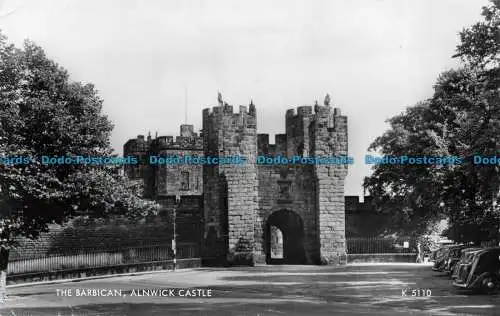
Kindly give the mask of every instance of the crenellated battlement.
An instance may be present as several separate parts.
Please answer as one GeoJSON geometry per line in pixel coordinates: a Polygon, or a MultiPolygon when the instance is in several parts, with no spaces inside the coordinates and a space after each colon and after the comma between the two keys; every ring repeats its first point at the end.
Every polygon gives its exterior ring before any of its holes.
{"type": "Polygon", "coordinates": [[[176,136],[174,141],[174,136],[161,136],[153,141],[152,145],[152,149],[156,151],[157,150],[203,150],[203,143],[202,138],[197,136],[195,137],[176,136]]]}
{"type": "Polygon", "coordinates": [[[238,113],[234,113],[233,106],[226,103],[221,105],[210,108],[205,108],[203,111],[203,129],[204,137],[209,144],[206,145],[212,149],[214,140],[208,140],[208,138],[216,136],[208,136],[208,134],[213,134],[214,131],[219,130],[231,131],[231,133],[247,132],[254,129],[256,134],[256,109],[252,102],[248,107],[240,104],[238,113]]]}
{"type": "Polygon", "coordinates": [[[307,106],[300,106],[295,109],[295,108],[287,110],[286,115],[287,120],[289,118],[306,117],[311,116],[313,113],[313,107],[311,106],[305,105],[307,106]]]}
{"type": "Polygon", "coordinates": [[[285,156],[287,148],[287,134],[274,134],[274,143],[270,143],[269,138],[269,134],[257,134],[257,146],[259,155],[281,155],[285,156]]]}
{"type": "Polygon", "coordinates": [[[256,111],[255,107],[252,101],[249,106],[239,105],[239,112],[235,114],[233,105],[225,104],[203,109],[203,119],[208,118],[220,116],[224,116],[231,115],[231,116],[238,115],[242,115],[240,116],[246,115],[256,117],[256,111]]]}
{"type": "Polygon", "coordinates": [[[124,144],[124,155],[145,152],[155,152],[159,150],[203,150],[203,138],[196,133],[195,134],[193,125],[185,124],[180,125],[180,136],[157,136],[153,139],[149,134],[146,140],[143,134],[136,137],[138,138],[130,139],[124,144]]]}
{"type": "Polygon", "coordinates": [[[315,115],[320,114],[326,114],[336,116],[341,116],[341,112],[340,108],[336,107],[335,108],[328,105],[320,105],[316,104],[314,107],[314,111],[315,115]]]}
{"type": "Polygon", "coordinates": [[[172,146],[174,143],[174,137],[172,136],[161,136],[156,139],[156,144],[163,147],[172,146]]]}
{"type": "Polygon", "coordinates": [[[311,136],[320,134],[318,131],[324,127],[337,130],[338,131],[347,126],[347,118],[342,116],[339,108],[330,107],[330,98],[328,94],[325,98],[324,106],[317,103],[313,106],[307,105],[301,106],[287,110],[285,118],[286,120],[286,134],[275,134],[275,144],[269,143],[269,134],[258,134],[258,150],[259,154],[295,156],[309,155],[311,150],[312,142],[311,136]]]}

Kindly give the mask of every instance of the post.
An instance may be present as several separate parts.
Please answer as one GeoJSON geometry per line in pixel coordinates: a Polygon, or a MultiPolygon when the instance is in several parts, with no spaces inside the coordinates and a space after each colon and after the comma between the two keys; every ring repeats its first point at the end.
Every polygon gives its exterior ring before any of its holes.
{"type": "Polygon", "coordinates": [[[176,195],[175,198],[174,206],[173,211],[173,238],[172,243],[173,257],[174,255],[173,262],[173,269],[175,272],[177,263],[176,256],[177,258],[177,253],[176,238],[177,240],[176,231],[176,216],[177,208],[180,204],[180,195],[176,195]]]}
{"type": "Polygon", "coordinates": [[[6,294],[6,279],[8,263],[9,253],[9,248],[4,245],[1,245],[0,248],[0,303],[4,303],[5,302],[6,294]]]}

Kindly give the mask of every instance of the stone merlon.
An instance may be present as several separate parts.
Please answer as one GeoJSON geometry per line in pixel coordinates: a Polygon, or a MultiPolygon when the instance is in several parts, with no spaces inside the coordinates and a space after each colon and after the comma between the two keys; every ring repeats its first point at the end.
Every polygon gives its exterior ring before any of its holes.
{"type": "Polygon", "coordinates": [[[174,141],[174,136],[158,136],[155,138],[148,137],[147,141],[145,140],[144,135],[140,135],[135,139],[131,139],[126,142],[124,146],[124,155],[132,154],[133,153],[169,149],[181,149],[202,150],[203,146],[202,142],[202,138],[195,133],[193,125],[184,124],[180,126],[180,136],[176,136],[174,141]]]}

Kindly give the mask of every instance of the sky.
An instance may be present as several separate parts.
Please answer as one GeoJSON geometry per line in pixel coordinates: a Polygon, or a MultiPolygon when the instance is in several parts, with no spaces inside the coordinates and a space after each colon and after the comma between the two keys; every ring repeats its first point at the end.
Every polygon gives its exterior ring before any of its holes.
{"type": "Polygon", "coordinates": [[[458,62],[451,57],[459,41],[458,32],[481,19],[481,6],[488,4],[486,0],[256,0],[249,1],[226,0],[0,0],[0,29],[18,46],[27,37],[44,48],[47,55],[69,71],[73,80],[94,83],[104,101],[104,111],[115,126],[111,144],[120,155],[125,141],[140,134],[178,135],[180,124],[184,123],[187,105],[188,122],[201,130],[202,109],[217,105],[217,92],[221,91],[224,101],[235,106],[248,104],[252,98],[257,109],[258,133],[285,133],[285,110],[304,105],[313,105],[316,99],[321,103],[328,92],[332,98],[332,104],[348,116],[349,132],[349,154],[356,162],[350,167],[345,189],[347,195],[362,195],[362,179],[370,174],[372,168],[364,163],[364,157],[371,142],[388,128],[386,120],[418,102],[431,97],[433,84],[441,72],[458,66],[458,62]]]}

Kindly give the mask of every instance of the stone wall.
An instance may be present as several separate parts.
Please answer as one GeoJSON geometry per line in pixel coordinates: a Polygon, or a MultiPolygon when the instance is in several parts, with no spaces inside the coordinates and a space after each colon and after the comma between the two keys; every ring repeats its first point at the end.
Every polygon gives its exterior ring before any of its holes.
{"type": "MultiPolygon", "coordinates": [[[[67,255],[81,251],[112,250],[151,245],[170,245],[173,238],[173,220],[174,198],[170,197],[159,201],[163,207],[160,213],[156,216],[140,222],[132,221],[125,218],[118,218],[106,220],[87,220],[80,218],[71,221],[63,226],[50,224],[48,232],[42,233],[38,239],[33,240],[22,237],[17,238],[18,245],[11,250],[9,260],[34,259],[57,255],[67,255]]],[[[186,197],[181,199],[180,204],[176,208],[176,223],[177,243],[191,243],[200,244],[203,236],[203,218],[201,197],[186,197]]]]}
{"type": "MultiPolygon", "coordinates": [[[[174,197],[167,197],[159,201],[163,206],[163,211],[157,218],[141,224],[128,222],[124,219],[114,221],[91,223],[79,220],[71,222],[64,226],[56,225],[50,225],[49,232],[41,234],[40,238],[36,240],[31,240],[24,238],[18,238],[19,246],[11,251],[10,260],[14,260],[45,257],[50,254],[62,253],[77,249],[90,247],[111,248],[137,246],[141,244],[167,244],[171,242],[172,236],[172,225],[174,201],[174,197]]],[[[258,170],[259,180],[259,214],[256,218],[255,241],[255,249],[256,255],[261,256],[260,262],[264,262],[266,246],[264,239],[265,220],[274,212],[284,209],[292,209],[291,204],[286,198],[278,199],[279,193],[280,168],[269,166],[259,166],[258,170]]],[[[376,236],[384,227],[386,216],[375,213],[371,206],[369,197],[365,197],[364,203],[359,202],[359,196],[345,196],[346,218],[346,237],[369,237],[376,236]]],[[[181,203],[177,208],[178,215],[176,219],[178,224],[179,242],[202,242],[204,235],[203,200],[201,196],[191,196],[181,199],[181,203]]],[[[294,207],[297,213],[305,219],[305,227],[308,243],[306,250],[308,259],[313,257],[316,242],[315,217],[305,215],[314,211],[314,199],[310,198],[313,191],[305,188],[312,188],[311,182],[304,181],[305,177],[300,177],[302,183],[293,181],[290,192],[294,201],[301,201],[305,197],[310,197],[309,202],[303,203],[295,202],[294,207]]],[[[296,173],[304,174],[303,169],[289,171],[288,177],[293,178],[296,173]]]]}
{"type": "Polygon", "coordinates": [[[169,223],[168,227],[168,231],[172,230],[174,219],[173,214],[175,208],[176,215],[175,219],[177,239],[178,243],[184,242],[195,243],[201,243],[203,239],[204,226],[203,207],[203,200],[201,196],[182,196],[177,203],[174,196],[160,197],[158,201],[162,207],[160,214],[165,221],[169,223]]]}
{"type": "Polygon", "coordinates": [[[144,245],[170,244],[172,236],[170,225],[165,218],[158,217],[157,219],[151,221],[138,223],[129,221],[126,219],[119,219],[104,221],[91,221],[80,219],[76,219],[63,226],[57,225],[50,225],[48,232],[42,233],[38,239],[33,240],[22,237],[17,238],[18,245],[12,249],[9,258],[10,261],[25,259],[30,259],[43,258],[55,255],[68,255],[80,251],[90,251],[119,249],[144,245]]]}
{"type": "MultiPolygon", "coordinates": [[[[173,196],[177,195],[186,196],[201,196],[203,192],[202,164],[184,164],[182,165],[160,165],[155,168],[155,180],[156,186],[155,191],[157,197],[162,196],[173,196]]],[[[196,157],[203,156],[202,150],[185,150],[161,149],[155,152],[160,156],[188,156],[196,157]]]]}

